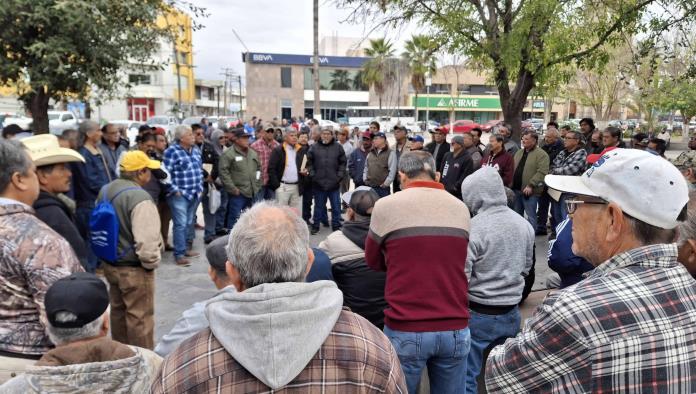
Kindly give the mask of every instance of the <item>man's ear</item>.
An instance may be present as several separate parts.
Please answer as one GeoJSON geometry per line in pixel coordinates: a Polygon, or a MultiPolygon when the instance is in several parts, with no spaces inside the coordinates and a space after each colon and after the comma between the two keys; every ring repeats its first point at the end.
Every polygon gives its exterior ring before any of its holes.
{"type": "Polygon", "coordinates": [[[227,260],[225,267],[225,271],[228,277],[231,284],[240,292],[244,291],[246,288],[244,284],[238,271],[231,261],[227,260]]]}
{"type": "Polygon", "coordinates": [[[626,231],[625,227],[628,226],[628,222],[625,219],[622,211],[619,206],[613,203],[609,203],[607,207],[608,213],[610,216],[610,221],[608,224],[606,234],[606,242],[614,242],[618,240],[622,237],[622,231],[626,231]]]}
{"type": "Polygon", "coordinates": [[[102,327],[100,332],[100,336],[107,336],[109,332],[110,326],[110,315],[105,312],[102,327]]]}
{"type": "Polygon", "coordinates": [[[435,175],[435,182],[440,182],[441,177],[441,173],[440,172],[436,172],[435,175]]]}
{"type": "Polygon", "coordinates": [[[313,250],[310,248],[308,248],[308,261],[305,276],[310,272],[311,268],[313,265],[315,258],[315,256],[313,250]]]}

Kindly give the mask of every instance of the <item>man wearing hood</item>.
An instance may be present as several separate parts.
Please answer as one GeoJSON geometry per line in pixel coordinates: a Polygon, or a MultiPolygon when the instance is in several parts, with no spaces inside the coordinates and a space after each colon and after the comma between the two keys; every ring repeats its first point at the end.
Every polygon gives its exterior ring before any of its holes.
{"type": "Polygon", "coordinates": [[[524,278],[530,271],[533,261],[534,230],[530,224],[508,206],[502,181],[493,167],[483,167],[464,180],[461,188],[463,201],[470,209],[472,214],[471,227],[465,271],[469,282],[468,294],[470,315],[469,326],[471,333],[471,346],[467,361],[466,384],[466,393],[477,393],[477,378],[483,364],[483,352],[491,345],[502,344],[506,338],[514,337],[520,329],[520,313],[518,305],[521,299],[525,282],[524,278]]]}
{"type": "Polygon", "coordinates": [[[355,391],[357,387],[381,392],[406,393],[403,374],[396,354],[384,334],[362,317],[342,308],[343,298],[335,283],[328,281],[302,283],[313,262],[307,226],[291,209],[269,202],[260,202],[241,215],[229,238],[225,271],[238,292],[225,292],[208,301],[206,313],[210,326],[182,343],[166,359],[151,389],[151,393],[216,392],[272,392],[283,393],[298,390],[308,393],[355,391]]]}
{"type": "Polygon", "coordinates": [[[47,334],[57,346],[43,355],[34,366],[27,369],[25,373],[10,380],[0,387],[0,392],[8,394],[43,393],[143,393],[148,391],[162,360],[159,356],[149,350],[120,343],[108,337],[109,329],[109,297],[105,283],[92,273],[76,273],[57,281],[46,291],[45,306],[48,321],[47,334]]]}
{"type": "Polygon", "coordinates": [[[319,249],[327,253],[332,265],[333,278],[337,285],[344,295],[344,305],[354,312],[364,317],[381,330],[384,325],[384,310],[387,306],[384,296],[386,274],[372,270],[367,265],[365,259],[365,242],[369,229],[371,213],[375,203],[380,198],[378,194],[368,186],[360,186],[354,190],[343,194],[342,199],[348,206],[347,215],[348,219],[344,224],[342,229],[331,234],[319,245],[319,249]]]}
{"type": "Polygon", "coordinates": [[[74,213],[58,195],[69,192],[71,183],[72,174],[68,162],[84,162],[84,158],[74,150],[60,147],[57,137],[49,133],[25,138],[23,142],[36,166],[36,171],[40,189],[39,195],[33,206],[36,216],[68,241],[85,270],[89,267],[87,260],[88,256],[87,246],[80,234],[75,222],[74,213]]]}

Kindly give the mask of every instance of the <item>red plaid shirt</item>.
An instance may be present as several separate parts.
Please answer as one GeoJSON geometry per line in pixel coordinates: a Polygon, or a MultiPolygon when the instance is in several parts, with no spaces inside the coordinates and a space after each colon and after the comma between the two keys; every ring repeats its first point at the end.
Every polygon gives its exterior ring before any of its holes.
{"type": "Polygon", "coordinates": [[[551,292],[526,323],[522,332],[491,351],[486,366],[486,384],[488,393],[647,393],[696,393],[696,282],[677,260],[677,248],[674,243],[641,247],[619,254],[599,266],[584,280],[563,290],[551,292]]]}
{"type": "Polygon", "coordinates": [[[257,152],[261,165],[263,185],[267,185],[269,176],[268,175],[268,166],[271,154],[273,149],[280,145],[276,140],[272,140],[270,144],[267,144],[263,139],[259,139],[249,146],[257,152]]]}

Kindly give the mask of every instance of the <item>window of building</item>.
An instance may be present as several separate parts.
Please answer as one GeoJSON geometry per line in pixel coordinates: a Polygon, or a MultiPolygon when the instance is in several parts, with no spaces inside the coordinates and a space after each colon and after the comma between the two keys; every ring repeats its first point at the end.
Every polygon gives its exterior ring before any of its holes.
{"type": "Polygon", "coordinates": [[[209,87],[208,90],[208,95],[209,99],[213,100],[215,97],[215,88],[209,87]]]}
{"type": "Polygon", "coordinates": [[[451,85],[449,84],[432,84],[430,88],[430,93],[433,94],[451,94],[451,85]]]}
{"type": "Polygon", "coordinates": [[[281,67],[281,87],[284,88],[291,88],[292,86],[292,80],[291,82],[292,77],[291,68],[289,67],[281,67]]]}
{"type": "Polygon", "coordinates": [[[202,98],[201,94],[202,88],[200,86],[196,86],[195,89],[196,100],[197,99],[201,100],[200,99],[202,98]]]}
{"type": "Polygon", "coordinates": [[[129,74],[128,78],[129,80],[129,84],[134,85],[150,85],[151,83],[151,79],[150,75],[146,74],[129,74]]]}
{"type": "MultiPolygon", "coordinates": [[[[368,91],[369,89],[363,80],[363,74],[362,70],[329,69],[321,68],[319,72],[320,85],[320,89],[325,90],[361,91],[368,91]]],[[[313,68],[305,68],[304,77],[304,89],[311,90],[314,88],[313,75],[313,68]]]]}
{"type": "Polygon", "coordinates": [[[471,92],[471,86],[466,84],[459,84],[457,87],[457,93],[460,94],[470,94],[471,92]]]}

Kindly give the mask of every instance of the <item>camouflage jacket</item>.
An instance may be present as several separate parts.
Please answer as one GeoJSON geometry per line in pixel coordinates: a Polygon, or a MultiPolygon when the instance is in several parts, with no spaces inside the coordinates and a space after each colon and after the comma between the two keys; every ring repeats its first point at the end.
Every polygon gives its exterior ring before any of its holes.
{"type": "MultiPolygon", "coordinates": [[[[89,341],[97,343],[67,345],[80,348],[91,345],[92,349],[69,349],[72,350],[93,352],[92,356],[102,357],[105,361],[95,361],[64,365],[38,365],[28,367],[24,374],[15,377],[0,386],[0,392],[7,394],[46,393],[66,393],[77,394],[110,393],[137,394],[148,392],[162,361],[161,357],[149,350],[132,346],[126,346],[107,338],[102,338],[95,341],[89,341]],[[110,351],[124,347],[131,349],[130,356],[113,360],[115,354],[110,351]]],[[[77,357],[66,357],[70,359],[77,357]]]]}
{"type": "Polygon", "coordinates": [[[45,332],[46,320],[44,305],[44,297],[47,290],[53,282],[74,272],[83,270],[71,246],[62,237],[33,215],[34,211],[31,207],[9,199],[0,199],[0,350],[19,354],[40,355],[53,347],[45,332]]]}

